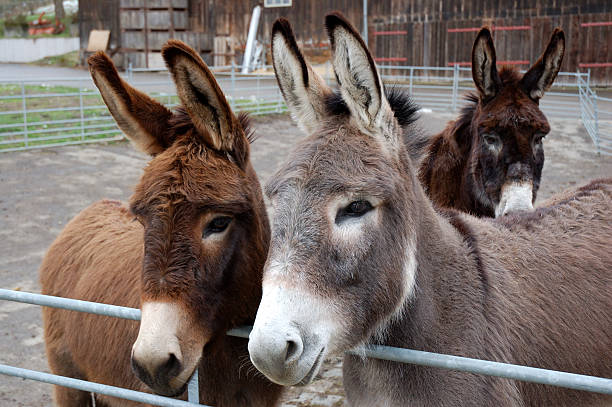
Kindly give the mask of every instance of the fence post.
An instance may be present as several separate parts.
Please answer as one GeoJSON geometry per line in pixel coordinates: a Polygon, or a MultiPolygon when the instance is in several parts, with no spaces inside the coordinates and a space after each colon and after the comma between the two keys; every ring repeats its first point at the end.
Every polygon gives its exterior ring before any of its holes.
{"type": "Polygon", "coordinates": [[[590,88],[590,68],[588,68],[587,71],[587,88],[590,88]]]}
{"type": "Polygon", "coordinates": [[[601,155],[600,140],[598,121],[598,115],[597,96],[595,92],[591,90],[590,91],[590,86],[589,88],[593,103],[592,102],[593,109],[594,123],[595,133],[595,137],[597,152],[598,155],[601,155]]]}
{"type": "Polygon", "coordinates": [[[236,98],[235,91],[235,62],[232,58],[231,65],[231,81],[232,97],[236,98]]]}
{"type": "Polygon", "coordinates": [[[129,61],[127,70],[128,82],[132,83],[131,82],[133,81],[133,77],[132,62],[130,62],[129,61]]]}
{"type": "Polygon", "coordinates": [[[453,73],[452,97],[451,111],[455,112],[457,107],[458,87],[459,64],[454,64],[453,73]]]}
{"type": "Polygon", "coordinates": [[[28,147],[28,136],[27,115],[27,105],[26,100],[25,85],[23,81],[22,80],[21,85],[22,103],[23,119],[24,137],[25,143],[25,147],[28,147]]]}
{"type": "Polygon", "coordinates": [[[192,403],[199,403],[199,369],[196,369],[188,383],[188,390],[187,388],[188,396],[188,401],[192,403]]]}
{"type": "Polygon", "coordinates": [[[409,92],[412,97],[413,94],[413,74],[414,68],[412,67],[410,67],[409,88],[409,92]]]}
{"type": "Polygon", "coordinates": [[[84,120],[84,112],[83,99],[82,82],[80,82],[79,85],[79,104],[80,116],[81,136],[81,141],[84,141],[85,137],[84,120]]]}
{"type": "Polygon", "coordinates": [[[260,79],[258,74],[256,77],[256,95],[255,93],[256,105],[257,113],[260,113],[261,106],[260,103],[260,79]]]}

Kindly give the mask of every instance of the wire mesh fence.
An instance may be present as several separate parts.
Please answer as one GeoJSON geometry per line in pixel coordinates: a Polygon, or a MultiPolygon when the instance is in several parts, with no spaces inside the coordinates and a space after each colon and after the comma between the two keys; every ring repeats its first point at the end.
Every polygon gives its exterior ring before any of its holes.
{"type": "MultiPolygon", "coordinates": [[[[0,81],[0,152],[6,152],[51,146],[120,140],[123,136],[110,115],[90,77],[85,75],[75,78],[43,78],[0,81]]],[[[600,153],[609,154],[612,147],[612,119],[610,111],[612,100],[600,97],[589,86],[589,73],[560,72],[553,87],[541,101],[540,107],[547,116],[581,119],[600,153]]],[[[425,67],[380,65],[379,70],[386,85],[407,89],[421,108],[439,112],[457,112],[465,103],[464,96],[474,89],[471,74],[471,68],[456,65],[452,67],[425,67]]],[[[219,66],[212,68],[221,87],[225,92],[231,107],[236,111],[244,111],[257,115],[286,112],[286,107],[270,65],[253,74],[241,74],[237,66],[219,66]]],[[[166,69],[133,69],[129,67],[124,77],[133,86],[144,91],[168,107],[176,106],[179,102],[174,85],[166,69]]],[[[333,85],[334,77],[330,65],[326,64],[320,71],[328,83],[333,85]]]]}

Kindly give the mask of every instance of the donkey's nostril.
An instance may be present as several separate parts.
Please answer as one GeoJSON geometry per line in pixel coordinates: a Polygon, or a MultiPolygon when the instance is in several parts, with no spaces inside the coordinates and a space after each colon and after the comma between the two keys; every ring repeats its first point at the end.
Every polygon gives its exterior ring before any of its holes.
{"type": "Polygon", "coordinates": [[[299,359],[303,351],[303,345],[301,340],[298,336],[297,338],[293,338],[289,340],[287,340],[286,344],[286,348],[285,363],[288,364],[293,362],[299,359]]]}
{"type": "Polygon", "coordinates": [[[167,360],[159,367],[157,374],[160,377],[171,378],[177,376],[181,369],[181,363],[174,353],[170,353],[167,360]]]}

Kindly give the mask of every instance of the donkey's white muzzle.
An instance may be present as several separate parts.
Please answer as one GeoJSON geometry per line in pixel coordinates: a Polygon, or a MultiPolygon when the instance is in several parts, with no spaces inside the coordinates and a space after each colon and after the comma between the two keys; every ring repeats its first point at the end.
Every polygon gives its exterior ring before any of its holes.
{"type": "Polygon", "coordinates": [[[499,217],[512,212],[521,211],[533,210],[533,206],[532,202],[533,198],[533,189],[532,182],[525,182],[521,183],[513,182],[508,182],[502,186],[501,195],[499,203],[495,209],[495,217],[499,217]]]}
{"type": "Polygon", "coordinates": [[[253,329],[249,337],[248,347],[251,360],[255,367],[274,382],[283,385],[304,385],[310,383],[316,375],[324,358],[327,335],[323,334],[325,325],[321,325],[322,320],[317,318],[321,307],[312,304],[312,300],[309,296],[297,291],[284,289],[279,286],[267,287],[264,283],[264,291],[253,329]]]}

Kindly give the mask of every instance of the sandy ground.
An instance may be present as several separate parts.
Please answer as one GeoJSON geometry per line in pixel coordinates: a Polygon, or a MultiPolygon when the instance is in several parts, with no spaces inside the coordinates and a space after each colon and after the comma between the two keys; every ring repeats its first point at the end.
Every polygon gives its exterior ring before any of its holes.
{"type": "MultiPolygon", "coordinates": [[[[129,144],[123,142],[110,145],[85,145],[24,152],[0,154],[0,288],[39,292],[37,271],[45,251],[64,225],[83,208],[102,198],[127,200],[148,158],[133,150],[129,144]]],[[[555,192],[576,184],[582,184],[595,177],[612,176],[612,157],[598,156],[582,125],[576,120],[551,119],[552,132],[545,140],[546,162],[538,201],[544,199],[555,192]]],[[[0,302],[0,363],[48,372],[44,352],[40,307],[10,302],[0,302]]],[[[287,116],[270,116],[254,120],[259,138],[254,144],[252,158],[259,176],[265,182],[302,135],[287,116]]],[[[334,406],[343,404],[343,394],[341,382],[341,360],[336,358],[327,362],[320,379],[306,387],[288,389],[283,402],[283,406],[334,406]]],[[[51,386],[0,375],[0,406],[51,406],[51,386]]],[[[420,122],[431,132],[440,130],[453,114],[425,114],[420,122]]]]}

